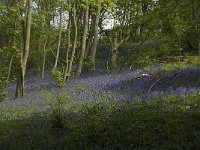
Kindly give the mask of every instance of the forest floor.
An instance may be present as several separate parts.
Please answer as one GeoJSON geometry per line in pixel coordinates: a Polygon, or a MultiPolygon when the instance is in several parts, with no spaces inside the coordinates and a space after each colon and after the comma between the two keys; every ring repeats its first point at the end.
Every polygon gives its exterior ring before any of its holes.
{"type": "Polygon", "coordinates": [[[122,149],[200,149],[200,68],[189,68],[172,71],[166,74],[157,68],[150,71],[139,70],[109,71],[99,71],[87,73],[83,73],[79,78],[70,78],[64,87],[60,88],[56,86],[56,82],[48,76],[44,79],[40,79],[31,77],[26,80],[26,93],[23,98],[13,99],[15,84],[9,84],[9,97],[0,103],[0,149],[27,149],[98,149],[111,149],[115,150],[122,149]]]}

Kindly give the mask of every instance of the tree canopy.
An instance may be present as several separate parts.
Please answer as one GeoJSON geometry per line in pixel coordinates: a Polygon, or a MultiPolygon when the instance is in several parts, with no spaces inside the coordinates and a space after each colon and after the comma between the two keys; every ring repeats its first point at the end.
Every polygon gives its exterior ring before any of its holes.
{"type": "MultiPolygon", "coordinates": [[[[178,1],[174,0],[83,0],[36,0],[30,1],[8,0],[0,1],[0,55],[1,87],[6,87],[7,83],[20,77],[20,67],[24,66],[23,75],[31,73],[43,78],[48,70],[52,70],[51,73],[63,85],[66,79],[74,75],[79,76],[83,70],[93,70],[98,69],[96,63],[106,62],[106,68],[115,68],[126,65],[131,65],[140,59],[152,58],[163,58],[169,56],[182,56],[188,54],[199,54],[200,36],[199,28],[200,16],[200,2],[197,0],[182,0],[178,1]]],[[[21,90],[25,88],[22,85],[21,90]]]]}

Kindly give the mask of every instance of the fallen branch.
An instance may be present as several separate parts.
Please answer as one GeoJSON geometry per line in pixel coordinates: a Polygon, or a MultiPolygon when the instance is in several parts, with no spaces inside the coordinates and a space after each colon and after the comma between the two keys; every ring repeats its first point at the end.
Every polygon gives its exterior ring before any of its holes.
{"type": "Polygon", "coordinates": [[[168,73],[163,75],[151,85],[148,91],[149,92],[151,92],[154,87],[163,79],[167,77],[171,77],[179,75],[177,74],[170,74],[168,73]]]}

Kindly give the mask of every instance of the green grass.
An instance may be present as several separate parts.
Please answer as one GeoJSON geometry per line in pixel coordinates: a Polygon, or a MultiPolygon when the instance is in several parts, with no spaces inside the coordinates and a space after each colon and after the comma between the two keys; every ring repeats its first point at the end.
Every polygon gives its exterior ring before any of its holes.
{"type": "MultiPolygon", "coordinates": [[[[155,149],[200,149],[200,95],[197,93],[192,95],[182,95],[178,96],[168,95],[162,98],[157,98],[153,100],[147,100],[145,103],[140,100],[134,100],[127,102],[123,102],[117,103],[113,101],[102,101],[92,102],[82,105],[75,103],[69,105],[61,100],[65,97],[60,96],[55,99],[55,105],[51,105],[52,112],[48,114],[35,114],[32,110],[31,115],[27,113],[28,117],[24,117],[23,110],[21,109],[16,109],[19,118],[7,117],[11,120],[0,120],[0,141],[1,149],[10,149],[14,150],[23,149],[84,149],[155,149]],[[59,121],[63,123],[63,127],[59,129],[53,128],[59,121]],[[57,106],[56,103],[62,104],[57,106]]],[[[11,112],[6,115],[13,115],[11,112]]]]}

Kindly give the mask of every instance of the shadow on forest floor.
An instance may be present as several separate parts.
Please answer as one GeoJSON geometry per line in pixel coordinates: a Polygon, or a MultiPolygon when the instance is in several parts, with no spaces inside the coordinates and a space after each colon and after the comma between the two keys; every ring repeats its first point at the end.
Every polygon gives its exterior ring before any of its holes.
{"type": "Polygon", "coordinates": [[[111,149],[188,149],[200,149],[200,104],[199,99],[200,95],[196,95],[192,96],[167,96],[162,99],[148,100],[144,105],[138,100],[133,100],[131,101],[118,103],[114,102],[92,102],[87,104],[74,107],[70,109],[68,106],[61,116],[55,116],[54,114],[44,115],[33,115],[29,118],[21,118],[17,115],[15,120],[0,120],[0,141],[1,149],[26,149],[24,150],[33,149],[111,149]],[[61,120],[64,125],[63,128],[55,130],[51,128],[59,117],[63,118],[61,120]]]}
{"type": "MultiPolygon", "coordinates": [[[[155,85],[151,90],[152,93],[169,94],[178,94],[190,92],[196,92],[200,87],[200,69],[189,68],[187,69],[178,70],[172,71],[170,73],[175,75],[173,76],[165,77],[156,84],[155,85]]],[[[106,89],[120,93],[125,93],[130,95],[131,96],[138,95],[143,96],[141,95],[152,94],[147,92],[151,89],[151,86],[160,78],[153,75],[148,77],[136,78],[128,79],[119,81],[119,82],[109,86],[106,89]]]]}

